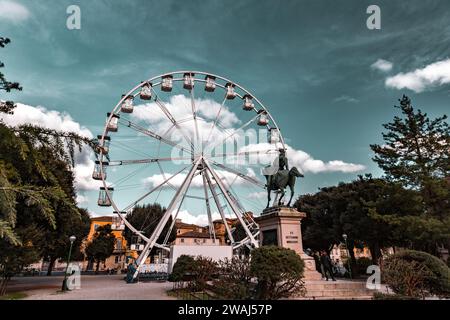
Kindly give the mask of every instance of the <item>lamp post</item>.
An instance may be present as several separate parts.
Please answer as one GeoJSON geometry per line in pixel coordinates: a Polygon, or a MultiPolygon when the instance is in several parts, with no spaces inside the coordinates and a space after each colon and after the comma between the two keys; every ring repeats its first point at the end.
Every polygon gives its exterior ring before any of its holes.
{"type": "Polygon", "coordinates": [[[347,234],[343,234],[342,236],[345,242],[346,249],[348,256],[348,260],[347,258],[348,263],[350,279],[352,279],[351,261],[351,257],[348,247],[347,238],[347,234]]]}
{"type": "Polygon", "coordinates": [[[70,261],[71,254],[73,243],[76,239],[77,238],[73,235],[69,237],[70,243],[70,247],[68,255],[67,263],[65,271],[64,278],[62,286],[62,291],[66,291],[68,290],[67,285],[67,274],[68,268],[70,261]]]}

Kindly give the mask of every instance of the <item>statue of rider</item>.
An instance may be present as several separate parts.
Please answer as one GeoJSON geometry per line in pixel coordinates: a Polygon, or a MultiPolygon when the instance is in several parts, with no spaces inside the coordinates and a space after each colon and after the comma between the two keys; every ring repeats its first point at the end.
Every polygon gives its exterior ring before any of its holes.
{"type": "Polygon", "coordinates": [[[287,160],[285,149],[281,148],[278,150],[279,154],[275,160],[274,159],[273,165],[268,167],[262,170],[264,174],[267,178],[267,183],[266,187],[269,189],[274,180],[274,178],[278,172],[285,170],[289,170],[288,159],[287,160]]]}

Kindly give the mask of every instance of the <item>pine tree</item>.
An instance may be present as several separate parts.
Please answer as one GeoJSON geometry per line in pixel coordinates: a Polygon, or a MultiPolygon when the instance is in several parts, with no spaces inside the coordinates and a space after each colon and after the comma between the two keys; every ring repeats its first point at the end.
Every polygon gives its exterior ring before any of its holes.
{"type": "Polygon", "coordinates": [[[370,146],[375,153],[374,161],[383,169],[388,180],[400,182],[406,187],[420,191],[428,214],[443,217],[447,215],[449,208],[450,190],[448,180],[450,176],[450,130],[446,115],[432,120],[418,108],[417,112],[411,104],[411,100],[405,94],[400,101],[400,107],[403,117],[394,116],[394,121],[383,125],[387,132],[382,134],[385,144],[381,145],[375,144],[370,146]]]}

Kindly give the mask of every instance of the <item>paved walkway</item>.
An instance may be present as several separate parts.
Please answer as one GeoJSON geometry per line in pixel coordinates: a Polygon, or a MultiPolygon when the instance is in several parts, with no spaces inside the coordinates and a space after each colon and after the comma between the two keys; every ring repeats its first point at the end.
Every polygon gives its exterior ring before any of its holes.
{"type": "Polygon", "coordinates": [[[81,287],[82,288],[64,293],[60,292],[63,279],[63,276],[57,276],[45,277],[47,276],[13,278],[8,288],[8,292],[25,292],[28,296],[24,299],[35,300],[159,300],[174,299],[165,293],[172,288],[172,283],[168,282],[144,282],[133,284],[127,284],[123,279],[125,275],[81,275],[81,287]]]}

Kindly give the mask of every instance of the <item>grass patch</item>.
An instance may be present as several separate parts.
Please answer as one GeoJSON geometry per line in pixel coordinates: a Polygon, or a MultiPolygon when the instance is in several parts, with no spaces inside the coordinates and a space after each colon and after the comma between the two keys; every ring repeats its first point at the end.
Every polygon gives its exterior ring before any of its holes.
{"type": "Polygon", "coordinates": [[[22,292],[15,292],[13,293],[7,294],[3,296],[0,296],[0,300],[19,300],[24,298],[28,295],[22,292]]]}

